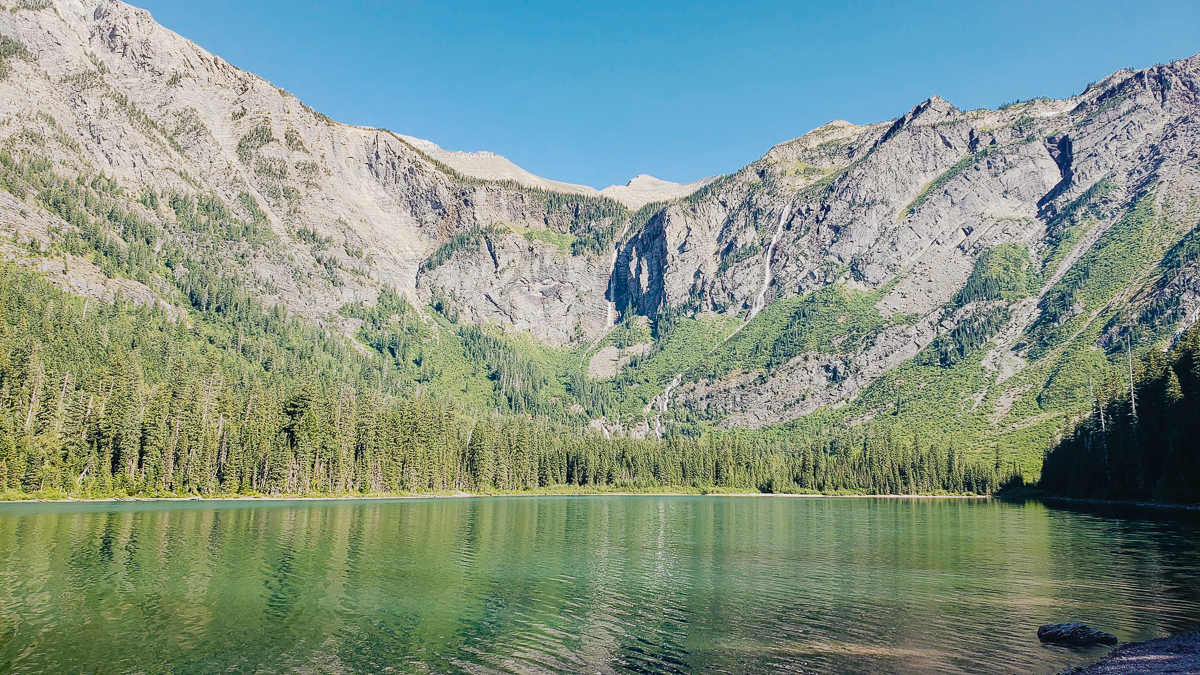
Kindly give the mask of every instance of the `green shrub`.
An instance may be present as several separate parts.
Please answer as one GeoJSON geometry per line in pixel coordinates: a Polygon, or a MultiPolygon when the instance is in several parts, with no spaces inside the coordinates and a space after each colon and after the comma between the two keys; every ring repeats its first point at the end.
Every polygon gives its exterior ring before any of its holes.
{"type": "Polygon", "coordinates": [[[1160,260],[1166,251],[1167,235],[1171,229],[1156,213],[1153,193],[1146,193],[1137,199],[1122,218],[1107,231],[1064,275],[1042,298],[1040,315],[1029,332],[1035,348],[1030,353],[1036,358],[1050,348],[1064,330],[1064,326],[1078,314],[1094,310],[1105,304],[1148,266],[1160,260]]]}
{"type": "Polygon", "coordinates": [[[288,129],[285,133],[285,142],[288,148],[294,151],[307,152],[303,141],[298,133],[292,129],[288,129]]]}
{"type": "Polygon", "coordinates": [[[772,303],[732,338],[720,346],[714,353],[693,367],[686,376],[687,380],[702,379],[716,380],[738,371],[773,370],[805,352],[835,354],[852,352],[886,323],[875,307],[876,294],[850,290],[837,286],[827,286],[805,296],[772,303]]]}
{"type": "Polygon", "coordinates": [[[4,36],[0,36],[0,81],[4,80],[8,75],[11,69],[9,61],[14,58],[29,61],[33,59],[32,55],[25,46],[24,44],[17,40],[4,36]]]}
{"type": "Polygon", "coordinates": [[[918,359],[925,365],[951,366],[970,357],[980,348],[989,342],[1011,318],[1011,313],[1006,306],[993,306],[981,312],[972,313],[949,333],[938,337],[918,359]]]}
{"type": "Polygon", "coordinates": [[[449,260],[459,251],[477,252],[487,236],[495,232],[490,228],[476,228],[465,232],[451,236],[449,240],[438,247],[419,267],[419,274],[426,274],[436,269],[449,260]]]}
{"type": "Polygon", "coordinates": [[[540,241],[555,245],[560,251],[567,254],[572,254],[574,247],[575,239],[574,235],[555,232],[551,230],[535,229],[530,229],[525,231],[523,236],[527,241],[536,242],[540,241]]]}
{"type": "Polygon", "coordinates": [[[1102,216],[1106,211],[1106,198],[1116,189],[1110,180],[1106,178],[1098,181],[1074,200],[1062,208],[1047,221],[1046,230],[1046,239],[1047,247],[1044,255],[1043,268],[1051,275],[1059,264],[1084,234],[1087,228],[1086,223],[1102,216]]]}
{"type": "Polygon", "coordinates": [[[254,153],[271,142],[275,141],[269,124],[263,123],[255,127],[240,139],[238,143],[236,152],[239,159],[243,164],[249,164],[254,153]]]}
{"type": "Polygon", "coordinates": [[[721,259],[718,269],[718,274],[721,274],[733,267],[760,254],[763,251],[756,241],[751,244],[735,249],[721,259]]]}

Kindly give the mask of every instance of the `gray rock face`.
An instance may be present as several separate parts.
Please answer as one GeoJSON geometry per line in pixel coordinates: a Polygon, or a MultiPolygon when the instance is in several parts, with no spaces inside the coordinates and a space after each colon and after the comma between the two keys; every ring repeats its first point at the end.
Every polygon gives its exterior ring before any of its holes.
{"type": "Polygon", "coordinates": [[[1039,641],[1071,646],[1114,645],[1118,643],[1117,637],[1109,633],[1092,628],[1082,623],[1065,623],[1061,624],[1041,625],[1038,630],[1039,641]]]}
{"type": "Polygon", "coordinates": [[[604,330],[606,317],[603,295],[594,291],[606,284],[609,271],[608,261],[596,256],[576,256],[560,251],[555,244],[532,240],[510,232],[501,234],[485,234],[478,249],[454,256],[449,261],[420,277],[420,292],[448,299],[457,311],[459,319],[477,323],[492,322],[531,333],[552,344],[577,343],[604,330]]]}
{"type": "Polygon", "coordinates": [[[806,352],[794,357],[770,376],[764,377],[758,373],[742,373],[720,382],[701,381],[682,384],[676,397],[706,417],[720,419],[718,426],[724,428],[739,426],[758,428],[795,419],[827,406],[834,406],[854,396],[886,371],[914,357],[938,332],[937,315],[930,313],[914,326],[900,325],[886,327],[871,344],[852,354],[826,354],[806,352]]]}

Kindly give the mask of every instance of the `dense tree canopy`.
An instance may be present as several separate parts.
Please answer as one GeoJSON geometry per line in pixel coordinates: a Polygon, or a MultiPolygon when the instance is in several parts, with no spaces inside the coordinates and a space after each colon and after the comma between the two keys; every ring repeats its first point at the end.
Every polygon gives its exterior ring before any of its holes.
{"type": "Polygon", "coordinates": [[[1168,355],[1156,350],[1148,352],[1143,359],[1130,363],[1129,372],[1112,371],[1105,380],[1093,383],[1093,409],[1092,414],[1065,437],[1045,458],[1040,486],[1050,493],[1075,497],[1200,503],[1200,327],[1191,328],[1168,355]],[[1131,392],[1129,374],[1135,383],[1131,392]]]}

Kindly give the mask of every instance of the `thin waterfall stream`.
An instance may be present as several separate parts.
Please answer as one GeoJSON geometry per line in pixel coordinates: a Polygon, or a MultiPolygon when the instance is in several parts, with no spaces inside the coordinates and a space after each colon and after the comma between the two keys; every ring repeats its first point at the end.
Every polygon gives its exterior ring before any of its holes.
{"type": "Polygon", "coordinates": [[[771,262],[773,258],[774,252],[782,235],[789,216],[791,215],[792,207],[790,203],[781,215],[775,232],[769,245],[764,259],[763,282],[761,289],[753,301],[746,323],[753,319],[765,307],[765,295],[768,290],[772,280],[771,262]]]}

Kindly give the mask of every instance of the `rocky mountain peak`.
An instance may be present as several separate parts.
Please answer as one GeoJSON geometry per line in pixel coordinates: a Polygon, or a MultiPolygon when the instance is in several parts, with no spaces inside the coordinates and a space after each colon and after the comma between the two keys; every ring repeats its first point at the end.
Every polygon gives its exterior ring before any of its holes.
{"type": "Polygon", "coordinates": [[[652,188],[671,187],[680,185],[681,184],[663,180],[647,174],[639,174],[627,182],[625,186],[630,187],[648,189],[652,188]]]}
{"type": "Polygon", "coordinates": [[[637,210],[649,203],[669,201],[685,197],[713,181],[716,177],[711,177],[685,184],[662,180],[646,174],[640,174],[622,186],[611,186],[600,191],[600,194],[620,202],[630,209],[637,210]]]}
{"type": "Polygon", "coordinates": [[[962,117],[963,113],[949,102],[939,96],[934,96],[915,106],[908,113],[897,120],[897,124],[904,126],[932,126],[945,123],[962,117]]]}
{"type": "Polygon", "coordinates": [[[598,195],[598,191],[591,187],[550,180],[536,175],[520,167],[504,156],[488,151],[467,152],[445,150],[431,141],[405,135],[401,137],[412,146],[431,158],[447,165],[462,175],[483,180],[500,181],[510,181],[523,186],[569,194],[593,196],[598,195]]]}
{"type": "Polygon", "coordinates": [[[935,96],[917,105],[906,114],[897,119],[875,144],[879,145],[886,142],[902,130],[911,127],[931,127],[951,121],[962,118],[962,112],[940,96],[935,96]]]}

